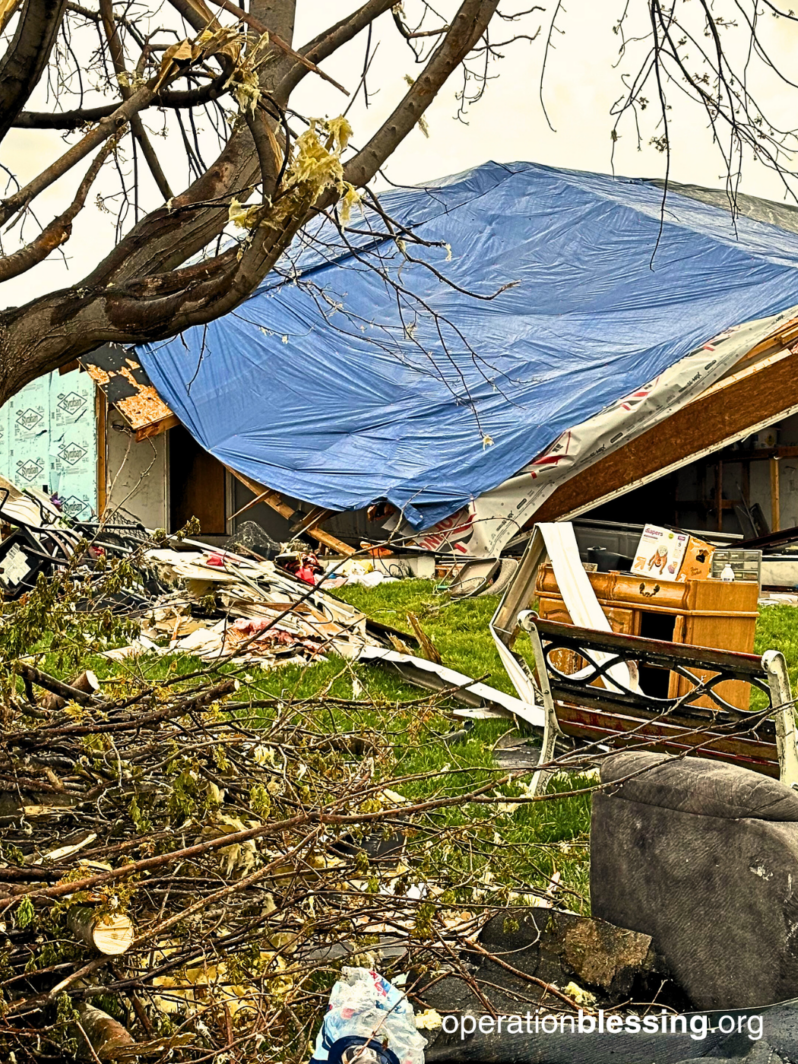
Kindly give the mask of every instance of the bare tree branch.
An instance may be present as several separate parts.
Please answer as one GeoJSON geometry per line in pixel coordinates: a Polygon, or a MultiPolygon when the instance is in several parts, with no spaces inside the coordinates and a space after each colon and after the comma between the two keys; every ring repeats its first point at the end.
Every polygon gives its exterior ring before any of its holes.
{"type": "Polygon", "coordinates": [[[26,271],[44,259],[68,240],[72,232],[72,223],[84,206],[89,191],[108,156],[116,148],[117,138],[113,137],[101,148],[82,181],[74,198],[68,209],[52,221],[30,244],[7,256],[0,256],[0,283],[26,271]]]}
{"type": "MultiPolygon", "coordinates": [[[[99,0],[100,14],[105,32],[114,69],[121,87],[123,99],[128,99],[132,94],[132,89],[121,80],[126,73],[126,67],[123,47],[114,17],[112,0],[99,0]]],[[[164,199],[168,201],[173,195],[156,153],[145,131],[139,114],[133,114],[130,120],[131,128],[140,146],[155,181],[164,199]]]]}
{"type": "Polygon", "coordinates": [[[416,125],[450,75],[463,61],[482,35],[496,10],[499,0],[467,0],[460,7],[442,41],[399,105],[382,127],[345,167],[345,179],[356,186],[362,186],[372,179],[382,164],[416,125]]]}
{"type": "MultiPolygon", "coordinates": [[[[165,91],[154,96],[150,104],[141,108],[142,112],[153,107],[172,109],[189,109],[202,106],[217,99],[227,91],[227,84],[233,65],[229,57],[220,55],[217,59],[222,67],[222,72],[207,84],[194,89],[165,91]]],[[[21,112],[12,123],[12,127],[30,129],[54,129],[73,130],[98,121],[111,115],[118,109],[118,102],[94,107],[60,112],[21,112]]]]}
{"type": "Polygon", "coordinates": [[[309,71],[313,72],[348,96],[348,91],[341,84],[321,70],[306,56],[296,52],[277,34],[272,31],[255,17],[248,14],[231,0],[212,0],[213,3],[234,15],[261,35],[267,34],[270,43],[274,44],[284,55],[289,56],[305,67],[309,71]]]}

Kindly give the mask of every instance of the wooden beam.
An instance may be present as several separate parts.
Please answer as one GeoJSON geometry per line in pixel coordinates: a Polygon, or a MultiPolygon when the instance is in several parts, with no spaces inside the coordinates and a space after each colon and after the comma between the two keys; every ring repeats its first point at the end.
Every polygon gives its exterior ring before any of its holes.
{"type": "MultiPolygon", "coordinates": [[[[296,520],[297,512],[288,504],[280,493],[268,488],[230,467],[226,467],[240,482],[257,496],[258,500],[265,503],[289,521],[296,520]]],[[[320,528],[308,528],[307,533],[321,543],[328,547],[336,553],[348,556],[355,554],[356,550],[320,528]]]]}
{"type": "Polygon", "coordinates": [[[312,508],[308,514],[299,514],[299,518],[296,522],[290,529],[291,535],[299,535],[303,533],[310,533],[320,524],[335,512],[323,507],[317,506],[312,508]]]}
{"type": "Polygon", "coordinates": [[[781,526],[780,515],[780,486],[779,482],[780,464],[780,459],[776,456],[772,456],[769,463],[770,469],[771,516],[771,532],[779,531],[781,526]]]}
{"type": "Polygon", "coordinates": [[[716,384],[662,422],[561,484],[543,504],[529,523],[561,519],[578,514],[643,483],[739,439],[755,428],[777,420],[798,407],[798,355],[783,351],[740,371],[716,384]]]}
{"type": "Polygon", "coordinates": [[[136,442],[139,442],[159,435],[173,428],[177,427],[182,424],[175,414],[171,414],[166,417],[146,425],[136,430],[135,435],[136,442]]]}
{"type": "Polygon", "coordinates": [[[774,457],[781,458],[798,458],[798,446],[784,445],[779,445],[772,448],[760,448],[748,450],[732,451],[727,452],[724,456],[724,461],[747,463],[754,461],[768,460],[774,457]]]}
{"type": "Polygon", "coordinates": [[[100,518],[104,516],[107,504],[107,415],[108,405],[105,395],[100,388],[95,388],[95,405],[97,436],[97,511],[100,518]]]}

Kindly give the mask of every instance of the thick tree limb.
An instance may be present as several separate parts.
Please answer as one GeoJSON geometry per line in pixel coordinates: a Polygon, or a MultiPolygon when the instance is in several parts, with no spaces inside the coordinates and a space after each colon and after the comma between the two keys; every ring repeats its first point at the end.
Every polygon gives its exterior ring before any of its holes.
{"type": "Polygon", "coordinates": [[[64,15],[66,0],[26,0],[13,38],[0,63],[0,142],[4,138],[17,115],[22,109],[38,83],[46,67],[64,15]]]}
{"type": "Polygon", "coordinates": [[[274,135],[269,128],[267,120],[260,109],[257,109],[254,114],[247,112],[246,121],[255,144],[261,173],[267,185],[274,186],[280,169],[281,161],[279,154],[279,149],[274,135]]]}
{"type": "Polygon", "coordinates": [[[258,157],[248,129],[245,125],[234,133],[220,156],[187,190],[174,198],[170,209],[165,206],[152,212],[134,227],[85,280],[86,286],[98,286],[110,283],[125,283],[137,277],[159,274],[174,269],[208,245],[223,230],[227,216],[226,210],[198,210],[188,217],[181,210],[195,204],[223,204],[235,195],[243,203],[251,194],[259,178],[258,157]]]}
{"type": "Polygon", "coordinates": [[[118,1021],[105,1012],[89,1004],[81,1004],[77,1026],[86,1039],[94,1057],[101,1062],[116,1060],[120,1050],[125,1049],[130,1053],[135,1041],[125,1027],[118,1021]]]}
{"type": "Polygon", "coordinates": [[[22,335],[3,327],[10,314],[27,335],[23,342],[37,344],[37,375],[58,367],[65,341],[75,353],[93,350],[108,338],[112,342],[145,342],[172,335],[192,325],[212,320],[235,308],[274,265],[305,220],[313,198],[309,198],[295,213],[290,213],[282,223],[258,227],[249,246],[239,255],[235,247],[213,259],[181,270],[119,286],[67,289],[33,302],[21,313],[15,310],[0,316],[0,378],[9,389],[18,390],[28,370],[16,346],[22,335]]]}
{"type": "Polygon", "coordinates": [[[271,28],[291,45],[293,43],[296,8],[296,0],[254,0],[249,3],[249,13],[263,23],[271,28]]]}
{"type": "MultiPolygon", "coordinates": [[[[222,230],[225,220],[221,211],[207,212],[192,219],[188,227],[176,215],[163,210],[154,213],[140,223],[86,280],[87,285],[103,284],[111,280],[122,282],[144,274],[160,273],[174,268],[201,249],[222,230]],[[179,246],[175,244],[173,233],[179,230],[181,235],[179,246]]],[[[212,168],[186,192],[174,200],[173,207],[181,207],[198,202],[217,200],[227,192],[255,185],[258,175],[258,162],[252,140],[237,133],[212,168]]],[[[369,0],[361,8],[309,43],[302,51],[315,63],[332,54],[392,7],[392,0],[369,0]]],[[[444,67],[438,53],[446,49],[450,34],[455,36],[458,57],[463,51],[462,33],[464,24],[459,13],[444,40],[431,58],[430,79],[422,84],[421,78],[405,98],[419,116],[431,100],[421,110],[418,105],[424,92],[444,67]]],[[[292,90],[309,71],[304,65],[292,63],[275,89],[274,97],[278,105],[286,103],[292,90]]],[[[485,7],[483,29],[476,34],[476,41],[496,9],[498,0],[487,5],[467,5],[468,9],[485,7]]],[[[413,127],[404,122],[402,133],[394,140],[397,145],[413,127]]],[[[384,137],[382,143],[389,152],[390,137],[384,137]]],[[[246,197],[236,190],[236,196],[243,202],[246,197]]],[[[266,193],[272,195],[273,188],[264,185],[266,193]]],[[[467,35],[465,55],[471,46],[467,35]]]]}
{"type": "MultiPolygon", "coordinates": [[[[52,294],[0,316],[0,402],[32,378],[106,342],[139,343],[169,338],[186,328],[212,321],[238,306],[272,268],[303,224],[321,207],[334,203],[340,193],[330,189],[315,203],[316,193],[297,188],[288,193],[295,203],[278,198],[276,208],[263,207],[263,223],[253,230],[246,244],[188,268],[156,273],[150,276],[132,273],[131,264],[184,262],[194,241],[206,247],[210,234],[222,231],[226,212],[203,210],[187,235],[181,210],[193,202],[223,202],[223,196],[245,179],[253,184],[259,172],[258,153],[248,130],[238,130],[213,169],[173,203],[172,210],[156,212],[135,229],[81,287],[52,294]],[[178,247],[172,234],[180,230],[178,247]]],[[[356,185],[364,185],[412,130],[446,80],[482,36],[498,5],[498,0],[464,0],[423,71],[383,126],[345,167],[345,179],[356,185]]],[[[333,36],[340,42],[356,33],[359,23],[350,18],[333,30],[333,36]]],[[[389,4],[372,0],[353,15],[372,19],[389,4]]],[[[273,179],[273,166],[264,176],[264,197],[272,195],[266,184],[273,179]]],[[[266,165],[266,140],[260,141],[261,157],[266,165]]],[[[306,66],[296,63],[299,78],[308,72],[306,66]]],[[[316,46],[322,52],[332,45],[328,42],[316,46]]]]}
{"type": "MultiPolygon", "coordinates": [[[[243,203],[249,196],[260,176],[257,152],[248,128],[236,131],[213,165],[182,194],[174,198],[171,212],[162,207],[142,220],[114,249],[84,281],[87,286],[123,283],[137,277],[159,274],[175,268],[208,245],[223,229],[226,219],[222,210],[197,211],[188,221],[180,209],[198,203],[218,203],[234,195],[243,203]]],[[[361,8],[310,43],[302,50],[315,64],[350,40],[391,7],[393,0],[369,0],[361,8]]],[[[261,84],[274,83],[272,95],[278,108],[286,106],[292,88],[309,72],[307,67],[286,57],[283,72],[264,70],[261,84]]],[[[292,0],[279,0],[284,26],[295,6],[292,0]]],[[[267,182],[263,187],[265,194],[272,195],[275,188],[267,182]]],[[[172,0],[176,4],[190,6],[190,0],[172,0]]]]}

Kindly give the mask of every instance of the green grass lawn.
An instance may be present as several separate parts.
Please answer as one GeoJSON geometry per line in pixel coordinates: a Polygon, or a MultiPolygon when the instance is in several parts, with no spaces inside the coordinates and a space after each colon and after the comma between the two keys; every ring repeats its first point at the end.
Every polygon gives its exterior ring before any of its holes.
{"type": "Polygon", "coordinates": [[[778,605],[761,608],[757,625],[755,643],[755,652],[761,654],[770,649],[780,650],[785,657],[793,694],[798,696],[798,609],[788,606],[778,605]]]}
{"type": "MultiPolygon", "coordinates": [[[[290,664],[265,672],[256,665],[220,667],[223,673],[234,671],[241,684],[238,699],[290,703],[303,727],[320,734],[376,731],[390,740],[390,757],[377,768],[383,778],[426,774],[427,778],[398,785],[396,789],[408,800],[463,793],[500,776],[491,752],[495,742],[514,722],[493,720],[476,722],[466,741],[447,743],[446,733],[463,728],[445,703],[429,705],[433,695],[403,681],[393,672],[377,666],[358,665],[334,657],[313,665],[290,664]]],[[[545,889],[553,872],[560,872],[563,882],[577,893],[567,902],[576,909],[587,906],[587,832],[590,798],[583,796],[501,811],[494,805],[457,805],[437,814],[437,823],[461,829],[459,848],[433,848],[425,859],[425,873],[440,882],[472,885],[458,892],[458,900],[467,902],[475,885],[486,902],[522,896],[533,885],[545,889]]],[[[338,594],[379,621],[411,634],[407,613],[413,611],[449,666],[509,692],[514,690],[502,668],[487,627],[498,602],[493,598],[454,602],[435,592],[432,582],[412,580],[370,590],[356,587],[342,589],[338,594]]],[[[91,655],[81,663],[95,671],[109,694],[119,695],[143,683],[156,684],[208,668],[207,663],[187,655],[147,656],[115,663],[100,655],[91,655]]],[[[40,665],[46,671],[68,678],[56,655],[48,654],[40,665]]],[[[504,784],[495,793],[508,802],[522,792],[517,784],[504,784]]],[[[276,706],[257,708],[265,727],[275,718],[276,706]]]]}
{"type": "MultiPolygon", "coordinates": [[[[464,742],[447,743],[445,733],[462,727],[444,703],[429,709],[425,693],[385,669],[332,659],[312,665],[291,664],[266,672],[254,665],[234,668],[242,685],[239,698],[292,704],[303,726],[320,734],[374,731],[389,739],[390,757],[377,768],[384,778],[429,773],[427,778],[396,787],[408,800],[461,792],[500,776],[491,753],[496,740],[514,724],[509,721],[479,721],[464,742]]],[[[458,805],[438,814],[438,823],[460,828],[467,843],[455,851],[433,848],[426,858],[426,872],[441,882],[480,884],[487,901],[502,901],[523,894],[532,885],[545,889],[552,874],[558,871],[568,892],[562,899],[572,908],[588,912],[588,897],[590,796],[584,795],[499,810],[491,805],[458,805]]],[[[429,581],[409,580],[374,588],[346,587],[335,593],[376,620],[411,634],[407,614],[412,611],[437,647],[446,665],[514,694],[487,627],[499,601],[495,598],[451,600],[429,581]]],[[[87,663],[108,686],[118,691],[135,682],[158,682],[208,667],[202,661],[184,655],[116,662],[94,656],[87,663]]],[[[786,656],[793,686],[798,690],[798,610],[778,605],[762,610],[757,630],[756,650],[779,648],[786,656]]],[[[503,785],[499,792],[508,803],[521,792],[517,783],[503,785]]],[[[258,708],[265,726],[274,717],[275,707],[258,708]]],[[[49,656],[42,667],[63,676],[54,658],[49,656]]],[[[459,900],[469,901],[467,888],[459,900]]]]}

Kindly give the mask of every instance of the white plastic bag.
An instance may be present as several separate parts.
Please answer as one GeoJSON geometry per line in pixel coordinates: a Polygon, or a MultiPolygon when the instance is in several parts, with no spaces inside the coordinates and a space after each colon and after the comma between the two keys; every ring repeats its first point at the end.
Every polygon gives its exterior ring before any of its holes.
{"type": "MultiPolygon", "coordinates": [[[[341,978],[332,989],[327,1013],[317,1038],[312,1064],[328,1061],[330,1050],[338,1039],[354,1036],[373,1040],[375,1050],[384,1045],[403,1064],[424,1064],[424,1051],[427,1041],[416,1029],[413,1007],[404,994],[373,969],[343,967],[341,978]]],[[[368,1051],[361,1054],[364,1061],[369,1059],[368,1051]]]]}

